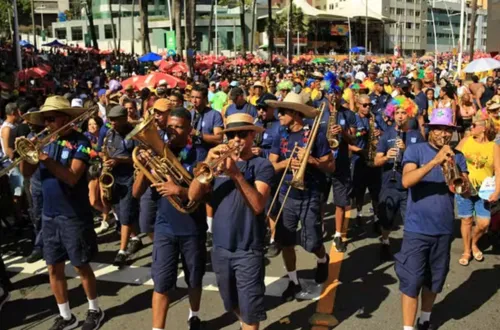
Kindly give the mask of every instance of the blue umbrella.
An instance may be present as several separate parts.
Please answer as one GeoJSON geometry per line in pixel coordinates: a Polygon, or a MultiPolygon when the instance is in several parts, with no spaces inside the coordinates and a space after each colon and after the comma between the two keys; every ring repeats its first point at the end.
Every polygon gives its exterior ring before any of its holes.
{"type": "Polygon", "coordinates": [[[351,52],[358,53],[363,52],[365,51],[365,47],[358,46],[356,47],[351,48],[351,52]]]}
{"type": "Polygon", "coordinates": [[[30,48],[34,47],[31,43],[25,40],[21,40],[19,43],[19,44],[21,47],[30,48]]]}
{"type": "Polygon", "coordinates": [[[44,44],[41,46],[52,47],[57,48],[66,47],[66,45],[61,43],[57,40],[54,40],[54,41],[44,44]]]}
{"type": "Polygon", "coordinates": [[[151,52],[149,53],[148,53],[139,58],[139,61],[144,62],[152,62],[157,61],[163,59],[161,58],[163,57],[158,54],[151,52]]]}

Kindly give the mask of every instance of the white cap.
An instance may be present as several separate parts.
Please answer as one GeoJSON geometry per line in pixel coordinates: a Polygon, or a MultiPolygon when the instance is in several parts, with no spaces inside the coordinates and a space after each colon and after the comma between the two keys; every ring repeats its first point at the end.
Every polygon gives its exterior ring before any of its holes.
{"type": "Polygon", "coordinates": [[[72,99],[71,106],[73,108],[83,108],[83,103],[82,99],[77,98],[73,98],[75,99],[72,99]]]}
{"type": "Polygon", "coordinates": [[[355,76],[355,80],[356,79],[363,81],[366,77],[366,74],[362,71],[358,72],[357,72],[355,76]]]}
{"type": "Polygon", "coordinates": [[[158,86],[165,85],[167,85],[167,81],[163,79],[159,81],[158,86]]]}

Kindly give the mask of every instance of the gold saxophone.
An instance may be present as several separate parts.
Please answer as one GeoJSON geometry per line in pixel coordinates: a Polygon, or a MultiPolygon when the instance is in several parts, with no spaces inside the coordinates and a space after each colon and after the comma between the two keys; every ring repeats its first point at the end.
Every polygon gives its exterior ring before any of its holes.
{"type": "MultiPolygon", "coordinates": [[[[168,181],[168,175],[176,185],[187,188],[191,184],[192,178],[191,174],[186,170],[177,158],[162,140],[159,135],[154,124],[154,116],[150,116],[145,120],[139,124],[127,135],[126,139],[133,139],[142,143],[134,149],[132,155],[134,166],[146,176],[151,183],[163,183],[168,181]],[[139,159],[139,155],[145,155],[145,160],[139,159]]],[[[192,201],[186,202],[178,196],[173,195],[166,197],[172,205],[181,213],[192,213],[200,204],[192,201]]]]}
{"type": "Polygon", "coordinates": [[[368,151],[367,156],[367,166],[371,167],[375,167],[374,160],[375,158],[378,139],[375,135],[375,118],[372,114],[369,120],[369,127],[370,133],[369,138],[367,144],[368,151]]]}
{"type": "Polygon", "coordinates": [[[333,105],[333,109],[330,115],[327,128],[327,136],[326,136],[331,150],[332,149],[337,149],[339,145],[338,137],[336,134],[332,134],[330,130],[334,127],[333,126],[337,125],[337,111],[335,103],[333,105]]]}
{"type": "Polygon", "coordinates": [[[101,189],[102,199],[109,202],[112,198],[112,188],[114,184],[114,176],[113,176],[110,168],[104,165],[104,164],[109,158],[109,153],[107,144],[108,142],[108,137],[106,137],[103,142],[103,149],[102,147],[103,154],[103,165],[100,177],[99,178],[99,184],[101,189]]]}

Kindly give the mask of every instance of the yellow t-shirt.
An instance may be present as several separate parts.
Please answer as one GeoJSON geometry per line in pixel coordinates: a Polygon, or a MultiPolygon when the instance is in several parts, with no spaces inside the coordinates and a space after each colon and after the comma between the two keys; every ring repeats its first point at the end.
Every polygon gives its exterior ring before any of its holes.
{"type": "Polygon", "coordinates": [[[393,89],[391,85],[384,85],[384,90],[387,94],[391,95],[393,91],[393,89]]]}
{"type": "Polygon", "coordinates": [[[260,97],[256,95],[254,95],[250,97],[249,98],[248,102],[253,105],[255,106],[257,105],[257,101],[260,97]]]}
{"type": "Polygon", "coordinates": [[[465,142],[461,150],[465,157],[469,174],[469,179],[474,187],[479,188],[485,178],[490,177],[494,175],[494,164],[493,160],[494,154],[494,147],[495,143],[492,141],[485,143],[479,143],[475,141],[473,137],[469,137],[465,142]]]}
{"type": "Polygon", "coordinates": [[[365,82],[364,80],[363,85],[369,89],[369,93],[372,93],[374,90],[374,85],[375,85],[373,81],[369,79],[365,79],[365,82]]]}
{"type": "Polygon", "coordinates": [[[343,93],[342,97],[347,103],[348,105],[350,102],[352,96],[353,98],[353,93],[351,89],[350,88],[346,88],[343,93]]]}

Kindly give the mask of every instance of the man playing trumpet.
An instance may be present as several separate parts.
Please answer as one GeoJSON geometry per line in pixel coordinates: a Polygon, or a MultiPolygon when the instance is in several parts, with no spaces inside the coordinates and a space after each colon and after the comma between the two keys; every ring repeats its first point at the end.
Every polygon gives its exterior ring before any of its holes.
{"type": "Polygon", "coordinates": [[[210,172],[216,176],[211,184],[206,178],[206,173],[195,177],[189,188],[189,200],[200,201],[210,193],[208,202],[214,211],[213,226],[212,266],[217,278],[218,287],[226,310],[235,313],[242,324],[242,330],[255,330],[259,328],[259,323],[267,318],[264,307],[265,277],[264,255],[266,224],[264,209],[270,194],[270,185],[274,175],[273,165],[266,159],[253,154],[252,148],[256,133],[263,133],[263,128],[253,124],[254,119],[250,114],[238,113],[227,117],[227,124],[224,132],[228,140],[228,145],[223,144],[211,149],[204,163],[211,168],[210,172]],[[235,147],[240,152],[234,153],[235,147]]]}

